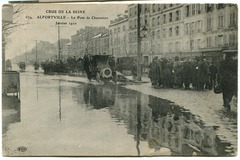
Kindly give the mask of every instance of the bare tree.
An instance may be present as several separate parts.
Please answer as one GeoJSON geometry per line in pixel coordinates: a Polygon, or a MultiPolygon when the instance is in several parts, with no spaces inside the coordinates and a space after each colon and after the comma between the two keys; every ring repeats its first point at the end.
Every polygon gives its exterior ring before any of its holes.
{"type": "Polygon", "coordinates": [[[2,25],[2,33],[4,37],[5,38],[6,38],[11,34],[16,31],[17,28],[19,27],[28,24],[25,22],[21,22],[20,17],[21,17],[23,12],[26,8],[22,7],[24,6],[18,5],[13,5],[12,22],[12,23],[3,22],[2,25]]]}
{"type": "MultiPolygon", "coordinates": [[[[9,43],[9,35],[13,33],[13,32],[17,30],[17,28],[21,26],[26,24],[27,23],[20,22],[20,18],[22,14],[25,9],[23,6],[19,5],[7,6],[2,6],[8,8],[8,9],[4,14],[12,20],[10,21],[12,22],[2,21],[2,70],[5,71],[5,47],[7,43],[8,41],[9,43]],[[9,8],[13,7],[12,10],[9,8]]],[[[4,16],[3,18],[5,18],[4,16]]]]}

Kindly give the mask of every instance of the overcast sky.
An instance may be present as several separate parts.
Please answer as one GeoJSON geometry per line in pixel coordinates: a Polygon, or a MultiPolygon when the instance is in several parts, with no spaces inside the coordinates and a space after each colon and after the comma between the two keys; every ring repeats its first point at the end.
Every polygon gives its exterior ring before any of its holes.
{"type": "Polygon", "coordinates": [[[18,4],[25,9],[22,13],[19,19],[19,23],[29,23],[19,28],[9,37],[10,39],[6,47],[6,58],[12,58],[17,55],[21,54],[25,52],[25,50],[30,51],[34,46],[36,40],[41,40],[53,42],[56,42],[58,37],[58,29],[55,21],[62,22],[68,22],[76,23],[76,25],[63,25],[67,27],[61,27],[60,32],[61,38],[69,38],[76,33],[76,31],[87,26],[103,26],[108,27],[110,20],[116,18],[118,14],[123,14],[127,8],[127,4],[64,4],[26,4],[24,5],[18,4]],[[87,20],[77,19],[71,19],[71,16],[75,17],[80,16],[87,17],[85,16],[93,17],[91,16],[102,17],[106,17],[109,19],[103,19],[95,20],[91,19],[87,20]],[[46,16],[65,16],[68,18],[63,20],[49,19],[37,19],[38,16],[46,16]],[[52,11],[52,12],[62,10],[65,12],[63,14],[55,13],[46,13],[48,9],[52,11]],[[73,13],[73,11],[85,11],[85,14],[81,13],[73,13]],[[72,13],[66,14],[69,10],[72,13]]]}

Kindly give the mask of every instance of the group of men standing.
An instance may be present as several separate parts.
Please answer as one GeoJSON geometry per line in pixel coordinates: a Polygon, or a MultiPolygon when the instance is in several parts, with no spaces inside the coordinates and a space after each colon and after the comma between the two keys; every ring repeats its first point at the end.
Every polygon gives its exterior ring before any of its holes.
{"type": "Polygon", "coordinates": [[[234,94],[237,94],[237,60],[234,60],[232,54],[226,54],[225,59],[219,63],[218,67],[213,64],[213,63],[202,56],[200,57],[196,57],[193,59],[187,57],[181,59],[176,56],[174,60],[163,58],[159,60],[156,56],[150,65],[149,77],[151,80],[153,86],[157,86],[171,88],[179,88],[201,90],[212,89],[218,85],[220,85],[222,90],[223,96],[223,104],[225,108],[230,109],[230,103],[234,94]]]}
{"type": "Polygon", "coordinates": [[[165,58],[159,59],[155,57],[150,65],[149,78],[151,79],[152,85],[157,86],[172,88],[181,88],[190,89],[190,84],[192,84],[192,88],[195,89],[199,90],[210,89],[216,85],[217,78],[217,74],[218,72],[216,66],[214,65],[209,61],[208,61],[203,57],[196,57],[193,59],[188,58],[184,58],[180,59],[177,55],[173,60],[169,60],[165,58]]]}

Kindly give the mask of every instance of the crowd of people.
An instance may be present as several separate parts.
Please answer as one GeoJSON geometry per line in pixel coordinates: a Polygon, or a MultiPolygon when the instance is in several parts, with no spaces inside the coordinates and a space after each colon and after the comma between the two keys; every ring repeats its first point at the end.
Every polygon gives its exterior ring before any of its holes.
{"type": "Polygon", "coordinates": [[[168,88],[176,88],[193,89],[202,91],[207,89],[211,90],[217,86],[220,86],[223,97],[223,105],[226,109],[230,109],[230,103],[232,99],[233,95],[237,95],[237,60],[233,60],[233,55],[227,53],[225,57],[217,66],[209,60],[204,57],[196,57],[192,59],[187,57],[183,58],[176,57],[172,60],[173,59],[167,59],[165,58],[159,59],[155,57],[149,67],[150,69],[149,73],[149,77],[151,80],[153,86],[168,88]]]}
{"type": "Polygon", "coordinates": [[[192,59],[187,57],[185,58],[181,58],[181,59],[177,56],[173,59],[174,60],[165,58],[159,59],[155,57],[149,67],[150,69],[149,73],[149,77],[151,80],[153,86],[156,86],[170,88],[180,88],[202,90],[209,89],[211,90],[217,83],[218,68],[210,61],[206,59],[203,57],[196,57],[192,59]]]}

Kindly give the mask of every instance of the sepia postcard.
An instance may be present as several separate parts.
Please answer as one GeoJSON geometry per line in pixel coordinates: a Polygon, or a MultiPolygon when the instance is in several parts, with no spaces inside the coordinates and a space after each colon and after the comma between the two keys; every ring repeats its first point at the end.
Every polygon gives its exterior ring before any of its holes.
{"type": "Polygon", "coordinates": [[[2,157],[21,157],[38,156],[57,157],[61,156],[74,157],[92,156],[117,157],[174,157],[236,157],[238,153],[237,75],[238,69],[238,5],[233,3],[178,3],[140,2],[110,3],[16,3],[12,2],[2,6],[2,157]]]}

